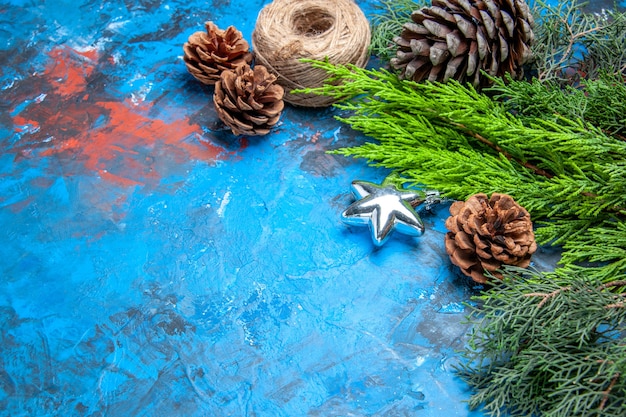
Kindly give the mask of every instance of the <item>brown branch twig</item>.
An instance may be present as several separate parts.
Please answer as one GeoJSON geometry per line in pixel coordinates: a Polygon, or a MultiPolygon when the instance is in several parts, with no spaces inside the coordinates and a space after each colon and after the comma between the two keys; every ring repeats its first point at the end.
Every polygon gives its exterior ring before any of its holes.
{"type": "MultiPolygon", "coordinates": [[[[571,285],[566,287],[562,287],[549,293],[536,292],[532,293],[523,294],[524,297],[542,297],[542,299],[537,306],[537,308],[541,308],[552,298],[553,298],[563,291],[568,291],[572,289],[571,285]]],[[[626,286],[626,280],[616,280],[597,286],[598,290],[603,290],[605,289],[622,287],[626,286]]],[[[606,309],[615,308],[626,308],[626,301],[618,301],[615,303],[609,304],[605,306],[606,309]]],[[[622,294],[620,295],[626,297],[626,294],[622,294]]]]}
{"type": "MultiPolygon", "coordinates": [[[[626,280],[616,280],[603,284],[598,287],[601,290],[611,288],[617,288],[626,286],[626,280]]],[[[622,308],[626,307],[625,301],[618,301],[611,304],[606,305],[604,309],[618,308],[622,308]]],[[[626,297],[626,294],[619,294],[614,298],[626,297]]]]}
{"type": "Polygon", "coordinates": [[[626,280],[616,280],[614,281],[608,282],[603,284],[598,287],[599,290],[610,288],[617,288],[626,286],[626,280]]]}
{"type": "Polygon", "coordinates": [[[605,129],[601,129],[602,133],[603,133],[608,136],[611,136],[617,139],[622,141],[626,141],[626,136],[623,135],[618,133],[612,132],[609,130],[605,129]]]}
{"type": "Polygon", "coordinates": [[[522,296],[529,297],[541,297],[543,298],[541,302],[537,305],[537,308],[541,308],[544,305],[552,298],[559,294],[560,292],[565,291],[569,291],[571,288],[571,286],[566,286],[568,287],[563,287],[553,291],[550,293],[531,293],[525,294],[522,296]]]}
{"type": "Polygon", "coordinates": [[[569,41],[564,53],[561,55],[561,59],[553,65],[551,69],[547,69],[537,77],[541,80],[545,80],[549,73],[555,69],[553,68],[562,68],[562,66],[569,58],[573,48],[580,38],[582,38],[593,33],[600,30],[605,29],[605,26],[600,26],[594,27],[582,32],[578,33],[574,33],[571,26],[566,19],[561,18],[560,21],[564,24],[566,28],[569,33],[570,37],[569,41]]]}
{"type": "Polygon", "coordinates": [[[450,124],[460,128],[467,134],[493,149],[499,153],[505,156],[507,159],[512,160],[529,169],[536,174],[541,175],[547,178],[552,178],[554,175],[551,173],[534,165],[529,162],[523,162],[517,159],[503,149],[498,145],[490,141],[490,140],[466,127],[466,126],[462,124],[457,122],[449,121],[450,124]]]}
{"type": "MultiPolygon", "coordinates": [[[[537,308],[541,308],[552,298],[553,298],[562,292],[571,290],[573,288],[570,286],[559,288],[549,293],[538,292],[523,294],[524,297],[542,297],[542,299],[537,306],[537,308]]],[[[602,284],[598,286],[598,290],[603,290],[605,289],[622,287],[626,286],[626,280],[617,280],[602,284]]],[[[619,301],[617,302],[606,306],[605,308],[617,308],[626,307],[625,301],[619,301]]],[[[622,295],[626,297],[626,294],[622,294],[622,295]]]]}
{"type": "Polygon", "coordinates": [[[606,390],[603,391],[603,398],[599,406],[600,411],[601,410],[605,410],[604,409],[608,401],[609,396],[611,391],[617,382],[620,376],[620,372],[618,372],[614,374],[614,375],[609,386],[606,390]]]}
{"type": "Polygon", "coordinates": [[[608,135],[611,135],[616,138],[622,141],[626,141],[626,136],[621,134],[609,132],[604,131],[602,131],[608,135]]]}

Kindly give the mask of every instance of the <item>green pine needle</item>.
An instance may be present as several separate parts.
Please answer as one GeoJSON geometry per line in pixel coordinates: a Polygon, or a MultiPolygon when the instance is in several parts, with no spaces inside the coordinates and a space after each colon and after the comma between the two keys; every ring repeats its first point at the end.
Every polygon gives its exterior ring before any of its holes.
{"type": "Polygon", "coordinates": [[[429,0],[381,0],[377,6],[377,10],[371,18],[372,28],[373,26],[370,48],[371,53],[379,57],[384,61],[388,61],[395,55],[396,47],[393,38],[400,35],[403,25],[410,21],[410,17],[412,12],[420,9],[430,4],[429,0]]]}
{"type": "MultiPolygon", "coordinates": [[[[470,408],[482,408],[488,415],[569,417],[626,415],[626,183],[626,14],[609,11],[593,15],[582,13],[582,7],[566,1],[554,9],[539,1],[533,5],[537,40],[532,49],[536,59],[530,71],[538,76],[530,82],[494,79],[492,87],[481,92],[456,82],[419,84],[400,80],[391,72],[309,61],[315,67],[324,69],[330,77],[324,86],[304,91],[334,97],[343,111],[339,119],[372,139],[356,147],[336,149],[333,153],[367,160],[371,164],[393,170],[388,179],[400,186],[436,189],[448,197],[463,200],[476,193],[508,193],[531,212],[539,243],[560,246],[562,257],[556,271],[539,273],[505,266],[501,285],[478,296],[468,319],[473,328],[457,371],[472,389],[470,408]]],[[[372,51],[384,60],[394,55],[393,37],[398,35],[411,12],[425,5],[410,0],[382,1],[382,14],[375,17],[372,51]]]]}
{"type": "Polygon", "coordinates": [[[621,77],[604,73],[597,79],[589,79],[581,80],[579,86],[562,85],[554,81],[541,81],[534,79],[529,82],[525,81],[513,80],[509,77],[503,78],[490,77],[494,84],[485,91],[493,95],[495,99],[501,101],[507,110],[519,116],[544,118],[549,117],[555,118],[559,115],[566,115],[570,118],[578,118],[599,127],[607,133],[626,141],[626,84],[621,77]]]}
{"type": "Polygon", "coordinates": [[[574,1],[557,2],[556,7],[541,0],[534,0],[533,5],[533,14],[536,20],[535,29],[536,41],[532,48],[535,59],[534,69],[539,79],[543,81],[549,80],[568,83],[576,83],[581,79],[598,79],[604,74],[622,77],[626,76],[626,13],[618,11],[616,6],[613,10],[604,10],[600,13],[588,13],[584,11],[585,3],[574,1]]]}
{"type": "MultiPolygon", "coordinates": [[[[606,282],[626,272],[620,257],[626,249],[626,231],[621,226],[626,219],[626,142],[581,118],[572,115],[543,112],[527,115],[511,112],[512,105],[454,81],[446,83],[417,83],[399,80],[396,75],[384,70],[368,70],[350,66],[336,66],[329,63],[312,61],[312,66],[326,70],[330,77],[324,86],[305,92],[329,95],[341,100],[335,105],[346,113],[338,119],[376,140],[359,146],[334,150],[336,154],[366,159],[370,164],[393,169],[396,184],[433,188],[454,199],[464,200],[476,193],[507,193],[528,209],[535,224],[543,226],[537,228],[536,237],[541,244],[562,244],[563,257],[556,275],[562,276],[584,267],[590,278],[606,282]],[[588,246],[602,248],[609,256],[599,260],[592,251],[581,249],[588,246]],[[605,239],[603,235],[612,235],[613,239],[605,239]]],[[[506,94],[506,86],[501,84],[497,86],[499,95],[506,94]]],[[[567,91],[562,90],[562,101],[566,100],[567,91]]]]}
{"type": "MultiPolygon", "coordinates": [[[[562,84],[576,84],[582,79],[596,79],[605,74],[626,76],[626,13],[615,10],[604,10],[600,13],[587,13],[585,9],[586,3],[575,1],[558,2],[554,5],[541,0],[528,0],[535,23],[535,41],[531,47],[535,60],[528,68],[528,72],[535,75],[542,81],[550,80],[562,84]]],[[[371,52],[385,62],[389,61],[395,55],[397,47],[393,39],[401,34],[403,24],[410,22],[411,12],[432,5],[426,0],[383,0],[372,18],[372,29],[371,52]]]]}
{"type": "Polygon", "coordinates": [[[572,276],[568,286],[559,285],[545,275],[509,268],[505,273],[505,279],[498,289],[475,298],[479,306],[473,308],[468,320],[474,325],[466,349],[462,354],[464,361],[457,366],[458,373],[474,390],[469,404],[472,409],[481,407],[491,416],[523,416],[580,417],[597,416],[614,417],[626,415],[626,346],[623,342],[626,319],[625,297],[613,290],[625,287],[626,281],[616,281],[601,285],[576,275],[572,276]]]}

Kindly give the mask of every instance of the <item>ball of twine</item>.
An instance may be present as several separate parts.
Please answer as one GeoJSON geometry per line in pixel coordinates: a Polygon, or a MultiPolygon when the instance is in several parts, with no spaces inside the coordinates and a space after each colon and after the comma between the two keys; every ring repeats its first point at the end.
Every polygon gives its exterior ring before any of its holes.
{"type": "Polygon", "coordinates": [[[325,71],[299,61],[303,58],[318,60],[326,60],[334,64],[353,64],[363,68],[368,62],[371,33],[368,20],[356,3],[352,0],[275,0],[260,11],[252,37],[252,43],[256,63],[265,66],[278,77],[277,82],[285,88],[284,100],[290,104],[306,107],[323,107],[332,104],[334,99],[319,95],[291,94],[290,90],[322,86],[328,75],[325,71]]]}

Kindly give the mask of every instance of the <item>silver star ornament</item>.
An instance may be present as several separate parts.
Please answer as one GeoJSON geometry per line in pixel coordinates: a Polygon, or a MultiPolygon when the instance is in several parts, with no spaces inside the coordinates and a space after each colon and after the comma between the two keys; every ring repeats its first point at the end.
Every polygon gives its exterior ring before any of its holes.
{"type": "Polygon", "coordinates": [[[341,215],[342,221],[350,225],[369,225],[373,241],[376,246],[382,246],[394,229],[401,233],[411,236],[421,236],[425,229],[423,222],[413,207],[424,201],[418,193],[399,189],[391,185],[379,185],[364,181],[352,181],[351,189],[357,200],[348,207],[341,215]]]}

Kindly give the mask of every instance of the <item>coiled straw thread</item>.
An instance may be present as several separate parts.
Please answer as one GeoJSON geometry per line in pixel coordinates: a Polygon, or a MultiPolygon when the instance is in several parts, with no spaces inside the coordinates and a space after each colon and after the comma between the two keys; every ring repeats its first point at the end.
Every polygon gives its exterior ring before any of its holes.
{"type": "Polygon", "coordinates": [[[332,104],[334,100],[326,96],[297,94],[291,94],[290,90],[321,86],[327,77],[326,71],[314,68],[310,64],[301,62],[302,58],[318,60],[326,60],[334,64],[353,64],[363,68],[368,62],[371,33],[368,20],[353,0],[275,0],[260,11],[252,37],[252,45],[255,56],[255,62],[266,67],[278,77],[277,82],[285,88],[285,101],[294,105],[306,107],[324,107],[332,104]]]}

